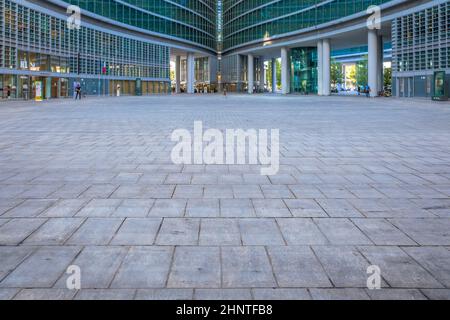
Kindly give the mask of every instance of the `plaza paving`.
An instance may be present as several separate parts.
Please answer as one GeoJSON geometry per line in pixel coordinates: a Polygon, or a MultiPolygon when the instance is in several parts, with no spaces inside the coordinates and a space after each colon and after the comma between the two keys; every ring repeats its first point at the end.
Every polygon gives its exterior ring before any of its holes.
{"type": "Polygon", "coordinates": [[[0,102],[0,299],[287,299],[450,299],[450,104],[422,100],[370,99],[354,97],[274,96],[219,95],[130,97],[42,102],[0,102]],[[257,165],[176,165],[171,162],[171,132],[178,128],[192,129],[197,119],[210,128],[280,128],[281,168],[276,176],[261,176],[257,165]],[[70,264],[81,267],[81,291],[66,289],[66,269],[70,264]],[[368,265],[380,266],[383,290],[367,290],[368,265]]]}

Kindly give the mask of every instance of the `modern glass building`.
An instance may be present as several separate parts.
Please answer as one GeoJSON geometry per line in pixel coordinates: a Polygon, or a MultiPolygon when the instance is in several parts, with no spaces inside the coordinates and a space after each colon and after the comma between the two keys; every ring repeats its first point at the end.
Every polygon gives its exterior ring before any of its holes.
{"type": "Polygon", "coordinates": [[[306,94],[314,93],[330,95],[330,63],[332,59],[360,59],[367,56],[367,84],[373,89],[371,94],[375,96],[383,89],[383,62],[387,57],[392,63],[394,94],[400,97],[415,96],[431,96],[434,89],[434,71],[441,71],[440,79],[447,78],[450,73],[449,0],[237,0],[0,0],[0,98],[35,98],[37,84],[43,98],[72,97],[75,84],[80,83],[84,94],[93,95],[134,95],[176,92],[211,92],[224,87],[228,90],[253,93],[271,90],[275,92],[306,94]],[[81,22],[77,28],[70,28],[68,21],[75,7],[80,9],[81,22]],[[378,9],[380,14],[377,29],[368,28],[367,22],[378,9]]]}

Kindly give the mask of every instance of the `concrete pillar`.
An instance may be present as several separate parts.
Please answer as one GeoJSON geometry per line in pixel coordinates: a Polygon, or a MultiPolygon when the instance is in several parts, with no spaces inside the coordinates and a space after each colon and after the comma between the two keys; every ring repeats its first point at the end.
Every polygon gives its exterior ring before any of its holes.
{"type": "Polygon", "coordinates": [[[186,66],[187,89],[187,93],[191,94],[194,93],[195,72],[195,57],[193,53],[188,53],[187,57],[186,66]]]}
{"type": "Polygon", "coordinates": [[[317,44],[317,60],[318,58],[317,64],[318,84],[318,95],[323,95],[323,40],[319,40],[317,44]]]}
{"type": "Polygon", "coordinates": [[[276,59],[274,58],[273,57],[271,62],[272,64],[272,92],[275,93],[276,93],[277,84],[277,80],[276,63],[276,59]]]}
{"type": "MultiPolygon", "coordinates": [[[[50,77],[46,77],[45,86],[45,99],[51,99],[52,87],[52,78],[50,77]]],[[[82,88],[82,90],[87,90],[84,88],[82,88]]]]}
{"type": "Polygon", "coordinates": [[[248,92],[249,94],[253,94],[254,80],[254,58],[252,54],[249,54],[248,57],[247,71],[248,87],[248,92]]]}
{"type": "Polygon", "coordinates": [[[290,90],[290,86],[289,77],[290,66],[288,50],[287,48],[282,48],[281,51],[281,70],[282,94],[288,94],[290,90]]]}
{"type": "Polygon", "coordinates": [[[378,36],[378,70],[379,68],[378,75],[378,91],[382,91],[384,87],[384,69],[383,65],[384,59],[384,49],[383,40],[382,36],[378,36]]]}
{"type": "Polygon", "coordinates": [[[371,98],[377,96],[379,91],[378,87],[379,59],[379,41],[377,33],[377,30],[369,30],[368,33],[368,84],[371,90],[370,94],[371,98]]]}
{"type": "Polygon", "coordinates": [[[260,73],[261,71],[260,78],[260,88],[261,92],[264,92],[265,87],[266,83],[266,77],[265,62],[263,57],[260,57],[260,73]]]}
{"type": "Polygon", "coordinates": [[[175,81],[176,83],[175,87],[175,91],[176,93],[180,93],[181,91],[181,58],[180,56],[176,56],[175,69],[175,81]]]}
{"type": "Polygon", "coordinates": [[[242,71],[241,64],[241,57],[238,53],[237,57],[236,66],[236,86],[238,92],[241,92],[242,88],[241,87],[242,83],[242,79],[241,75],[242,71]]]}
{"type": "Polygon", "coordinates": [[[322,94],[325,96],[329,96],[331,93],[331,73],[330,75],[331,67],[331,48],[329,39],[324,39],[322,44],[323,54],[322,56],[323,60],[322,67],[323,65],[323,77],[322,94]]]}

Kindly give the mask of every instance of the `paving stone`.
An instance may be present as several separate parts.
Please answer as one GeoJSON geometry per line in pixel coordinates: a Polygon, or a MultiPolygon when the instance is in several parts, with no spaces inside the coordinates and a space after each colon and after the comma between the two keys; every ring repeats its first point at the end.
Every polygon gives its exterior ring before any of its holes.
{"type": "Polygon", "coordinates": [[[390,286],[397,288],[442,288],[443,286],[422,267],[398,247],[371,247],[367,246],[359,248],[361,252],[370,262],[370,263],[379,267],[381,271],[381,276],[387,281],[390,286]]]}
{"type": "Polygon", "coordinates": [[[17,219],[12,219],[8,222],[0,227],[0,245],[15,245],[19,244],[37,229],[44,223],[48,220],[47,219],[33,218],[15,218],[17,219]]]}
{"type": "Polygon", "coordinates": [[[313,186],[305,185],[289,185],[289,188],[296,198],[301,199],[312,199],[323,198],[325,197],[321,191],[317,188],[313,186]]]}
{"type": "Polygon", "coordinates": [[[62,245],[80,226],[84,222],[84,218],[51,218],[24,241],[24,244],[29,245],[62,245]]]}
{"type": "Polygon", "coordinates": [[[389,289],[371,290],[367,289],[366,291],[372,300],[428,300],[419,290],[415,289],[389,289]]]}
{"type": "Polygon", "coordinates": [[[0,281],[5,277],[12,271],[27,257],[35,250],[33,247],[28,247],[6,246],[0,246],[0,281]]]}
{"type": "Polygon", "coordinates": [[[189,199],[187,204],[186,211],[186,217],[219,217],[220,213],[219,200],[217,199],[189,199]]]}
{"type": "Polygon", "coordinates": [[[50,289],[44,288],[42,289],[24,289],[19,292],[14,298],[14,300],[70,300],[74,297],[77,292],[76,290],[60,289],[50,289]]]}
{"type": "Polygon", "coordinates": [[[156,218],[127,218],[123,223],[120,228],[115,235],[111,242],[112,245],[138,245],[142,246],[147,245],[151,245],[153,244],[162,221],[162,219],[156,218]]]}
{"type": "Polygon", "coordinates": [[[117,218],[88,218],[81,226],[71,237],[65,244],[72,245],[107,245],[113,237],[119,228],[122,223],[123,219],[117,218]]]}
{"type": "Polygon", "coordinates": [[[279,225],[282,233],[285,240],[288,245],[319,245],[328,244],[328,240],[326,238],[314,223],[311,219],[303,218],[277,218],[278,225],[279,225]]]}
{"type": "Polygon", "coordinates": [[[252,200],[255,210],[257,217],[292,217],[292,215],[286,206],[284,202],[280,199],[263,199],[265,200],[255,199],[257,200],[252,200]]]}
{"type": "Polygon", "coordinates": [[[169,247],[132,247],[123,261],[111,285],[111,288],[134,288],[138,289],[155,288],[161,288],[165,286],[167,277],[168,276],[173,252],[173,248],[169,247]]]}
{"type": "Polygon", "coordinates": [[[252,290],[255,300],[310,300],[311,296],[306,289],[290,288],[274,288],[276,289],[268,288],[254,288],[252,290]]]}
{"type": "Polygon", "coordinates": [[[247,199],[220,199],[220,213],[221,217],[231,217],[229,218],[238,217],[255,217],[256,215],[251,200],[247,199]]]}
{"type": "Polygon", "coordinates": [[[231,245],[237,246],[241,245],[241,239],[239,227],[237,220],[231,219],[202,219],[201,222],[199,244],[202,245],[220,246],[231,245]]]}
{"type": "Polygon", "coordinates": [[[373,244],[352,222],[347,219],[341,218],[325,219],[318,218],[314,218],[314,221],[319,228],[325,236],[332,244],[337,245],[348,245],[369,244],[373,244]]]}
{"type": "Polygon", "coordinates": [[[30,256],[16,268],[0,283],[0,287],[21,288],[19,287],[36,288],[47,288],[52,287],[61,274],[64,273],[71,262],[79,252],[81,248],[73,247],[42,247],[30,256]]]}
{"type": "Polygon", "coordinates": [[[355,247],[349,246],[314,246],[313,250],[318,258],[333,284],[337,287],[367,287],[367,277],[368,279],[367,269],[370,264],[359,252],[355,247]]]}
{"type": "Polygon", "coordinates": [[[138,300],[193,300],[194,291],[193,289],[138,289],[135,299],[138,300]]]}
{"type": "Polygon", "coordinates": [[[232,187],[235,200],[236,199],[260,199],[264,198],[263,194],[260,187],[257,185],[235,185],[233,186],[232,187]]]}
{"type": "Polygon", "coordinates": [[[204,193],[203,197],[206,199],[232,199],[233,197],[233,190],[231,186],[211,186],[207,185],[204,189],[204,193]]]}
{"type": "Polygon", "coordinates": [[[177,288],[218,288],[221,284],[221,280],[220,251],[218,247],[176,247],[174,259],[168,282],[168,287],[177,288]]]}
{"type": "Polygon", "coordinates": [[[157,199],[154,205],[150,211],[148,217],[183,217],[185,210],[187,201],[180,199],[157,199]]]}
{"type": "Polygon", "coordinates": [[[277,282],[280,287],[328,287],[332,286],[325,272],[309,247],[282,247],[269,247],[268,250],[277,282]]]}
{"type": "Polygon", "coordinates": [[[262,287],[275,287],[276,283],[273,275],[271,266],[268,257],[264,248],[260,247],[244,246],[246,247],[224,247],[221,249],[222,253],[222,274],[223,282],[222,286],[225,288],[239,288],[262,287]]]}
{"type": "Polygon", "coordinates": [[[216,300],[220,301],[231,300],[252,300],[251,290],[247,289],[196,289],[194,293],[194,300],[216,300]]]}
{"type": "Polygon", "coordinates": [[[364,217],[357,209],[352,206],[350,202],[345,199],[317,199],[316,201],[325,212],[331,217],[364,217]]]}
{"type": "Polygon", "coordinates": [[[448,288],[450,287],[450,251],[442,247],[406,247],[402,249],[423,267],[431,273],[435,279],[437,279],[441,283],[448,288]]]}
{"type": "Polygon", "coordinates": [[[294,198],[294,196],[287,186],[283,185],[261,185],[261,188],[265,198],[268,199],[278,199],[282,198],[287,199],[294,198]]]}
{"type": "Polygon", "coordinates": [[[423,289],[421,290],[426,297],[431,300],[450,300],[450,289],[423,289]]]}
{"type": "Polygon", "coordinates": [[[2,215],[2,218],[23,218],[36,217],[55,202],[54,200],[46,200],[42,199],[38,200],[34,199],[32,200],[27,200],[2,215]]]}
{"type": "Polygon", "coordinates": [[[75,296],[75,300],[130,300],[134,299],[135,293],[136,290],[130,289],[85,289],[79,291],[77,295],[75,296]]]}
{"type": "MultiPolygon", "coordinates": [[[[128,248],[124,247],[117,247],[111,246],[107,247],[97,246],[87,246],[82,251],[73,262],[72,265],[80,266],[81,274],[81,289],[89,289],[108,288],[117,270],[128,251],[128,248]]],[[[61,288],[66,288],[67,286],[66,282],[69,275],[63,274],[54,287],[61,288]]]]}
{"type": "Polygon", "coordinates": [[[315,288],[310,289],[313,300],[368,300],[370,299],[364,289],[352,288],[335,288],[327,289],[315,288]]]}
{"type": "Polygon", "coordinates": [[[415,241],[421,245],[450,245],[450,219],[389,219],[389,221],[415,241]]]}
{"type": "Polygon", "coordinates": [[[239,223],[241,234],[242,241],[243,245],[284,245],[285,243],[281,233],[274,219],[258,218],[249,218],[247,219],[240,219],[239,223]]]}
{"type": "Polygon", "coordinates": [[[329,217],[326,213],[322,208],[315,200],[309,199],[286,199],[284,201],[287,206],[294,217],[329,217]]]}
{"type": "Polygon", "coordinates": [[[156,240],[156,244],[161,245],[196,245],[198,242],[199,229],[200,225],[200,219],[166,218],[163,221],[161,228],[156,240]]]}
{"type": "Polygon", "coordinates": [[[115,211],[118,206],[122,201],[119,199],[93,199],[82,209],[75,215],[78,217],[110,217],[115,211]]]}
{"type": "Polygon", "coordinates": [[[60,201],[43,212],[38,217],[73,217],[83,206],[87,201],[83,199],[65,199],[60,201]]]}
{"type": "Polygon", "coordinates": [[[18,293],[19,289],[7,288],[0,288],[0,301],[3,300],[10,300],[18,293]]]}
{"type": "Polygon", "coordinates": [[[201,185],[177,185],[175,189],[175,191],[173,195],[173,198],[183,199],[187,199],[196,198],[198,199],[203,197],[203,186],[201,185]]]}
{"type": "Polygon", "coordinates": [[[361,231],[367,236],[377,245],[416,245],[416,243],[407,236],[384,219],[351,219],[361,231]]]}

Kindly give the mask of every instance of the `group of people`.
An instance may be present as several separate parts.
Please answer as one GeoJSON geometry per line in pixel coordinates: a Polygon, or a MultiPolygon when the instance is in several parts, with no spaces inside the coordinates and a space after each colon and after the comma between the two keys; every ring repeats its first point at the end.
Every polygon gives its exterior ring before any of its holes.
{"type": "Polygon", "coordinates": [[[370,95],[371,89],[369,85],[368,84],[364,86],[358,86],[357,90],[358,94],[358,96],[362,94],[361,93],[365,94],[367,98],[368,97],[369,99],[370,95]]]}

